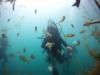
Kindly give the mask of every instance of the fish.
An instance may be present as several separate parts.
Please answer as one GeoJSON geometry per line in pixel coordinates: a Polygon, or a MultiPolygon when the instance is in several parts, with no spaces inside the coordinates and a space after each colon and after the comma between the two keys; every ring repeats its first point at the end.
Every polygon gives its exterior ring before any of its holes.
{"type": "Polygon", "coordinates": [[[76,35],[74,34],[64,34],[64,37],[74,37],[76,35]]]}
{"type": "Polygon", "coordinates": [[[37,9],[35,9],[35,15],[37,13],[37,9]]]}
{"type": "Polygon", "coordinates": [[[35,55],[33,54],[31,54],[30,57],[31,59],[35,59],[35,55]]]}
{"type": "Polygon", "coordinates": [[[89,54],[97,60],[100,61],[100,51],[98,54],[97,49],[93,48],[90,48],[89,53],[89,54]]]}
{"type": "Polygon", "coordinates": [[[9,57],[14,58],[15,56],[12,52],[11,54],[10,52],[9,57]]]}
{"type": "Polygon", "coordinates": [[[1,33],[2,38],[7,38],[7,35],[3,33],[2,35],[1,33]]]}
{"type": "Polygon", "coordinates": [[[84,33],[88,30],[83,29],[79,31],[81,32],[79,33],[84,33]]]}
{"type": "Polygon", "coordinates": [[[96,21],[94,21],[90,22],[92,21],[86,22],[85,21],[84,26],[89,26],[94,25],[100,23],[100,20],[96,21]]]}
{"type": "Polygon", "coordinates": [[[24,54],[27,50],[27,48],[24,47],[23,50],[24,54]]]}
{"type": "Polygon", "coordinates": [[[80,5],[80,0],[76,0],[76,2],[71,6],[74,6],[79,7],[80,5]]]}
{"type": "Polygon", "coordinates": [[[7,21],[10,22],[10,21],[9,17],[7,21]]]}
{"type": "Polygon", "coordinates": [[[61,16],[59,21],[60,23],[64,21],[65,20],[65,16],[61,16]]]}
{"type": "Polygon", "coordinates": [[[73,41],[72,44],[78,46],[76,45],[80,45],[80,41],[78,39],[77,41],[73,41]]]}
{"type": "Polygon", "coordinates": [[[15,9],[15,1],[12,6],[13,12],[15,9]]]}
{"type": "Polygon", "coordinates": [[[96,57],[96,52],[97,54],[96,49],[92,48],[89,49],[89,54],[94,57],[95,55],[96,57]]]}
{"type": "Polygon", "coordinates": [[[19,56],[20,60],[22,60],[24,62],[29,62],[29,60],[26,56],[22,55],[19,56]]]}
{"type": "Polygon", "coordinates": [[[99,2],[96,0],[94,0],[95,3],[99,9],[100,11],[100,2],[99,2]]]}
{"type": "Polygon", "coordinates": [[[17,38],[20,34],[21,33],[17,33],[17,38]]]}
{"type": "Polygon", "coordinates": [[[95,37],[100,37],[100,31],[98,30],[94,31],[93,30],[92,35],[95,37]]]}
{"type": "Polygon", "coordinates": [[[71,27],[74,28],[74,26],[75,25],[71,24],[71,27]]]}
{"type": "Polygon", "coordinates": [[[37,26],[35,26],[35,32],[37,32],[37,26]]]}

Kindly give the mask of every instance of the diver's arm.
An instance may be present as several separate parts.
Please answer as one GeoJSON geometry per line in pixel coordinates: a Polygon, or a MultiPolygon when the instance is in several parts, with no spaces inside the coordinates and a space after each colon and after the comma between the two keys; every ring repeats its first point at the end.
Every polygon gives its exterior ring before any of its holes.
{"type": "Polygon", "coordinates": [[[45,46],[47,42],[46,38],[45,38],[42,43],[41,48],[45,48],[45,46]]]}
{"type": "Polygon", "coordinates": [[[69,46],[68,45],[61,37],[61,42],[64,46],[65,47],[69,46]]]}

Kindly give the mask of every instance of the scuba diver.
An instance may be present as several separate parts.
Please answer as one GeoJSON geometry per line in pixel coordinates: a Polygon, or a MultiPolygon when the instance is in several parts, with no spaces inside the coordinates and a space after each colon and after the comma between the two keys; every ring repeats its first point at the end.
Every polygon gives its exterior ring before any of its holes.
{"type": "Polygon", "coordinates": [[[45,38],[43,40],[41,47],[42,49],[43,47],[44,51],[46,51],[48,55],[47,54],[47,59],[46,59],[47,61],[50,65],[48,68],[50,71],[51,69],[52,75],[59,75],[57,68],[56,63],[57,62],[61,64],[71,56],[72,56],[72,47],[71,46],[67,46],[69,45],[63,40],[57,27],[57,26],[54,21],[49,20],[47,28],[47,32],[45,38]],[[65,48],[65,52],[64,50],[65,48]]]}
{"type": "Polygon", "coordinates": [[[7,38],[5,34],[1,34],[0,41],[0,61],[3,60],[1,66],[4,67],[8,60],[6,53],[6,49],[7,49],[8,42],[7,38]]]}

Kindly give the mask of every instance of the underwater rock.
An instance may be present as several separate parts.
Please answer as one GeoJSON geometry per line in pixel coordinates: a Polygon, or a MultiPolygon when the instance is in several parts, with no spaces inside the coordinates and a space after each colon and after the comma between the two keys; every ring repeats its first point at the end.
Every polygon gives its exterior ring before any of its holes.
{"type": "Polygon", "coordinates": [[[65,16],[61,16],[59,21],[60,23],[64,21],[65,20],[65,16]]]}
{"type": "Polygon", "coordinates": [[[89,49],[89,54],[94,57],[96,56],[96,49],[92,48],[89,49]]]}
{"type": "Polygon", "coordinates": [[[64,34],[64,37],[74,37],[76,35],[74,34],[64,34]]]}

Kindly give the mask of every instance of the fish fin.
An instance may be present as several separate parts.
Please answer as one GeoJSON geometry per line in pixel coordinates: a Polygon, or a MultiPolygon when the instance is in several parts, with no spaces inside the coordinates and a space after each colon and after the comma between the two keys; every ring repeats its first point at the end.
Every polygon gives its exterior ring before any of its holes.
{"type": "Polygon", "coordinates": [[[75,3],[71,6],[74,6],[79,7],[79,4],[77,3],[75,3]]]}

